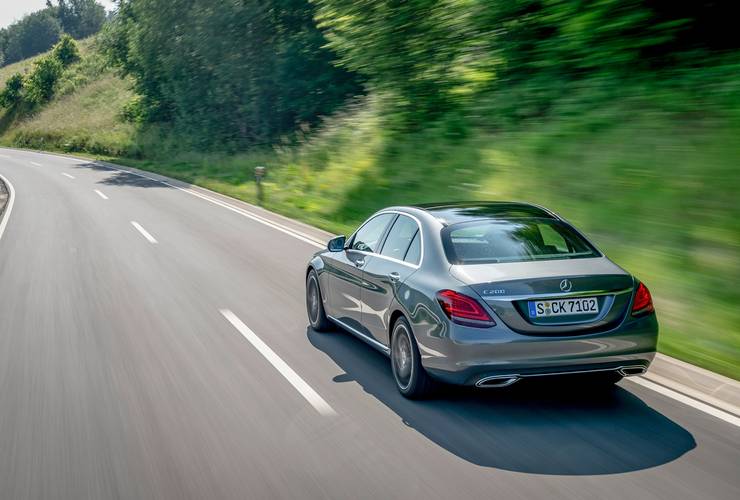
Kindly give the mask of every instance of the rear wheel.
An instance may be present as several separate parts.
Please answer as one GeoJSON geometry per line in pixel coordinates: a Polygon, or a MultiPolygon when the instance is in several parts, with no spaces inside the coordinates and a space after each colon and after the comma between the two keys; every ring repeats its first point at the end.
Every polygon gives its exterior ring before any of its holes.
{"type": "Polygon", "coordinates": [[[409,324],[404,317],[399,317],[394,324],[391,341],[391,363],[393,375],[399,392],[405,397],[411,399],[419,399],[429,396],[435,388],[435,384],[423,368],[418,348],[409,324]]]}
{"type": "Polygon", "coordinates": [[[331,324],[325,313],[317,274],[315,270],[311,269],[308,274],[306,284],[306,304],[308,317],[311,327],[316,331],[320,332],[330,330],[331,324]]]}

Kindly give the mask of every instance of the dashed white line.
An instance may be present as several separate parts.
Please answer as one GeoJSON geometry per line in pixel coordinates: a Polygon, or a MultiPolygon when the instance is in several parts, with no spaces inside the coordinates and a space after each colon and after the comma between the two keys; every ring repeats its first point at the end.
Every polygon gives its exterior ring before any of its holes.
{"type": "Polygon", "coordinates": [[[267,359],[294,388],[312,405],[317,412],[324,416],[333,416],[337,415],[336,411],[311,387],[286,363],[229,309],[220,309],[221,314],[267,359]]]}
{"type": "Polygon", "coordinates": [[[30,164],[35,166],[40,167],[42,166],[42,164],[32,161],[30,161],[30,164]]]}
{"type": "Polygon", "coordinates": [[[65,172],[62,172],[62,174],[60,174],[71,179],[75,179],[75,177],[65,172]]]}
{"type": "MultiPolygon", "coordinates": [[[[323,244],[310,236],[278,223],[272,221],[253,213],[234,206],[190,189],[180,187],[159,179],[128,170],[116,168],[107,165],[97,164],[111,170],[126,173],[151,180],[187,193],[220,206],[277,230],[319,248],[323,248],[323,244]]],[[[663,386],[649,381],[641,377],[632,377],[630,381],[659,393],[740,427],[740,418],[663,386]]],[[[234,314],[227,310],[221,310],[222,314],[230,320],[235,327],[239,328],[228,315],[229,314],[244,327],[246,331],[251,332],[234,314]]],[[[321,398],[286,365],[287,369],[323,402],[332,414],[336,413],[321,398]]],[[[153,244],[157,241],[139,225],[132,221],[133,225],[153,244]]],[[[10,210],[6,210],[5,218],[0,228],[0,237],[8,216],[10,210]]],[[[267,346],[262,343],[278,360],[284,364],[267,346]]],[[[251,339],[240,330],[240,331],[251,343],[251,339]]],[[[252,333],[257,341],[261,343],[258,337],[252,333]]],[[[35,162],[30,162],[37,166],[42,166],[35,162]]],[[[293,382],[283,373],[289,381],[293,382]]],[[[308,399],[306,395],[301,393],[308,399]]]]}
{"type": "Polygon", "coordinates": [[[184,188],[156,178],[128,170],[116,168],[106,164],[95,163],[95,165],[103,167],[113,171],[130,174],[156,182],[192,195],[253,220],[311,245],[317,248],[325,248],[325,243],[314,238],[309,235],[296,230],[287,226],[269,220],[264,217],[221,201],[212,197],[190,189],[184,188]]]}
{"type": "Polygon", "coordinates": [[[150,243],[155,244],[157,243],[157,240],[138,223],[134,221],[131,221],[132,226],[137,229],[150,243]]]}
{"type": "Polygon", "coordinates": [[[94,192],[99,195],[102,199],[107,200],[109,199],[107,195],[106,195],[100,191],[96,189],[95,188],[94,192]]]}
{"type": "Polygon", "coordinates": [[[5,209],[2,215],[2,219],[0,221],[0,238],[2,238],[8,221],[13,208],[14,203],[15,199],[15,193],[13,185],[3,176],[0,173],[0,178],[4,183],[7,187],[8,192],[9,196],[5,209]]]}
{"type": "Polygon", "coordinates": [[[630,377],[628,380],[656,392],[696,409],[720,419],[733,425],[740,427],[740,419],[736,416],[714,407],[675,391],[659,384],[650,381],[642,377],[630,377]]]}

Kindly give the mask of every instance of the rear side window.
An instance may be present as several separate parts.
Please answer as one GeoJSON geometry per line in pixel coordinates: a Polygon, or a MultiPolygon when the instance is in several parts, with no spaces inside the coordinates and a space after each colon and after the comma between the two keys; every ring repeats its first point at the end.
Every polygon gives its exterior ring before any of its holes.
{"type": "Polygon", "coordinates": [[[452,225],[443,229],[442,236],[444,247],[449,261],[454,264],[477,264],[584,258],[600,256],[599,252],[587,241],[568,225],[556,219],[523,218],[508,220],[490,220],[474,221],[452,225]]]}
{"type": "Polygon", "coordinates": [[[410,244],[418,230],[418,224],[411,218],[403,215],[399,215],[389,232],[382,249],[381,254],[398,260],[403,260],[406,254],[410,244]]]}
{"type": "Polygon", "coordinates": [[[387,226],[395,216],[395,214],[388,213],[381,214],[369,220],[358,230],[353,239],[351,248],[355,250],[370,252],[377,252],[379,244],[387,226]]]}
{"type": "Polygon", "coordinates": [[[404,258],[404,261],[412,264],[417,265],[420,263],[421,253],[421,236],[419,231],[417,231],[408,249],[404,258]]]}

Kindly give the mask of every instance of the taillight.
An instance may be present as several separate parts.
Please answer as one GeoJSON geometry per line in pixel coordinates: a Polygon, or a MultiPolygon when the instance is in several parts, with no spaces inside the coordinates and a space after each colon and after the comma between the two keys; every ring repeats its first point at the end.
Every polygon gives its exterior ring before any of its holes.
{"type": "Polygon", "coordinates": [[[643,284],[639,282],[633,302],[632,311],[632,315],[638,315],[653,312],[654,308],[652,301],[651,295],[647,287],[643,284]]]}
{"type": "Polygon", "coordinates": [[[455,322],[470,326],[483,327],[495,326],[495,322],[478,301],[466,295],[450,290],[442,290],[437,293],[437,299],[448,318],[455,322]]]}

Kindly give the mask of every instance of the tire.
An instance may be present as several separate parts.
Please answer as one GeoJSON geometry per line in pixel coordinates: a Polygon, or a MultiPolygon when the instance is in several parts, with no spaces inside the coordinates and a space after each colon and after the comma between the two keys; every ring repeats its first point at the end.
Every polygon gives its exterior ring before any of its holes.
{"type": "Polygon", "coordinates": [[[323,302],[317,272],[312,268],[307,275],[306,284],[306,301],[307,313],[310,325],[315,331],[322,332],[330,330],[332,325],[327,317],[323,306],[323,302]]]}
{"type": "Polygon", "coordinates": [[[408,321],[403,317],[399,317],[394,324],[391,339],[391,364],[394,380],[399,391],[403,396],[409,399],[422,399],[431,395],[434,391],[436,385],[423,368],[417,344],[408,321]]]}

